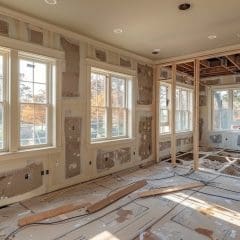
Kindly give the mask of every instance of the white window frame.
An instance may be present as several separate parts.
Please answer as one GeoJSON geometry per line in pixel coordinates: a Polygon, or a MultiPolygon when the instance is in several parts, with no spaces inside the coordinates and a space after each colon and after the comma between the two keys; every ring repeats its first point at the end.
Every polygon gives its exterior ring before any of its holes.
{"type": "Polygon", "coordinates": [[[171,134],[172,130],[171,121],[171,115],[172,117],[171,110],[171,90],[172,92],[171,84],[167,83],[160,82],[158,86],[158,116],[159,134],[162,135],[167,135],[171,134]],[[168,108],[165,110],[168,110],[169,122],[169,131],[167,132],[161,132],[161,120],[160,122],[161,118],[161,107],[160,100],[161,86],[164,86],[168,88],[169,90],[169,101],[168,108]]]}
{"type": "Polygon", "coordinates": [[[101,68],[90,66],[89,67],[89,95],[88,99],[89,99],[88,103],[89,113],[89,123],[88,127],[89,133],[89,140],[90,144],[101,143],[128,139],[132,139],[133,135],[132,131],[130,130],[129,126],[132,126],[133,110],[133,93],[132,95],[133,76],[119,72],[108,70],[101,68]],[[102,74],[107,76],[106,81],[106,108],[107,113],[106,114],[106,137],[104,138],[100,138],[92,139],[91,136],[91,74],[92,72],[102,74]],[[125,105],[124,109],[126,110],[126,120],[125,127],[126,125],[125,135],[121,136],[115,136],[117,137],[112,136],[112,117],[111,94],[111,78],[114,77],[119,78],[125,80],[125,105]]]}
{"type": "MultiPolygon", "coordinates": [[[[193,95],[193,89],[191,87],[187,87],[177,84],[176,89],[177,92],[177,89],[180,89],[180,91],[185,90],[183,91],[187,91],[187,110],[179,110],[175,109],[176,113],[175,112],[175,116],[177,115],[177,111],[187,112],[189,120],[189,128],[187,129],[183,129],[177,130],[177,127],[176,129],[176,133],[184,133],[191,132],[193,128],[193,95]],[[190,99],[190,95],[192,98],[192,99],[190,99]],[[192,107],[191,105],[192,103],[192,107]]],[[[179,106],[180,104],[180,98],[179,99],[179,106]]],[[[176,100],[177,102],[177,97],[176,100]]],[[[178,96],[180,97],[180,95],[178,96]]],[[[177,122],[176,120],[175,122],[177,122]]]]}
{"type": "MultiPolygon", "coordinates": [[[[45,57],[38,56],[36,55],[23,52],[19,52],[18,57],[18,65],[20,65],[20,60],[28,60],[33,61],[38,63],[42,63],[46,64],[47,68],[46,85],[47,98],[47,102],[42,104],[38,103],[30,103],[28,104],[37,105],[43,105],[47,107],[47,143],[45,144],[32,144],[34,145],[21,146],[20,133],[20,111],[21,107],[20,96],[18,96],[18,110],[19,108],[18,115],[18,147],[20,150],[23,149],[31,149],[48,147],[53,146],[53,130],[52,132],[53,126],[53,117],[54,119],[53,106],[54,100],[53,98],[55,89],[53,87],[53,69],[56,64],[53,60],[45,57]]],[[[19,77],[18,79],[18,94],[19,92],[19,77]]]]}
{"type": "Polygon", "coordinates": [[[10,59],[9,55],[9,51],[4,49],[0,49],[0,53],[3,57],[3,101],[1,102],[3,107],[3,147],[4,148],[0,149],[0,152],[4,152],[8,151],[9,147],[9,136],[8,134],[9,130],[8,126],[9,118],[9,59],[10,59]]]}
{"type": "Polygon", "coordinates": [[[211,87],[211,103],[210,105],[212,110],[214,111],[210,111],[211,125],[211,130],[214,132],[219,132],[234,131],[238,131],[240,130],[233,129],[230,127],[234,124],[239,124],[240,126],[240,121],[234,121],[233,118],[233,91],[236,90],[240,90],[240,85],[224,85],[226,86],[221,86],[211,87]],[[228,91],[229,96],[228,109],[229,113],[231,117],[228,120],[228,125],[229,125],[228,129],[216,128],[214,128],[214,122],[215,114],[214,116],[215,111],[214,106],[214,93],[217,91],[228,91]]]}

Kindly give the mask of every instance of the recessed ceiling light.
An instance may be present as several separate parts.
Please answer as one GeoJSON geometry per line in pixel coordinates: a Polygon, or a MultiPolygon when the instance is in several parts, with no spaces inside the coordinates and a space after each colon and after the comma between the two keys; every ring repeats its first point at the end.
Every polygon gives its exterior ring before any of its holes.
{"type": "Polygon", "coordinates": [[[161,49],[154,49],[152,52],[152,54],[157,55],[155,54],[159,54],[160,50],[161,49]]]}
{"type": "Polygon", "coordinates": [[[120,34],[123,33],[123,29],[119,28],[117,28],[112,31],[116,34],[120,34]]]}
{"type": "Polygon", "coordinates": [[[212,40],[217,38],[217,36],[215,35],[210,35],[209,34],[208,39],[212,40]]]}
{"type": "Polygon", "coordinates": [[[190,9],[191,5],[190,3],[185,3],[181,4],[178,6],[179,10],[184,11],[190,9]]]}
{"type": "Polygon", "coordinates": [[[56,5],[57,4],[57,0],[45,0],[46,3],[50,5],[56,5]]]}

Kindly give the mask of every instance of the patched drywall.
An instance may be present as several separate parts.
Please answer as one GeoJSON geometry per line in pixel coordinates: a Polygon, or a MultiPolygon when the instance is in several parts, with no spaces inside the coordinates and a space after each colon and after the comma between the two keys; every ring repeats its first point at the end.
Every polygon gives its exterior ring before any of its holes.
{"type": "Polygon", "coordinates": [[[78,97],[79,95],[79,83],[80,63],[80,50],[79,45],[76,45],[71,43],[67,40],[65,38],[61,37],[60,41],[63,49],[65,53],[65,72],[63,72],[62,77],[62,96],[65,97],[78,97]]]}
{"type": "Polygon", "coordinates": [[[65,172],[66,178],[68,178],[76,176],[80,174],[80,157],[81,137],[81,118],[77,117],[66,117],[65,120],[65,128],[64,126],[65,132],[65,172]]]}
{"type": "Polygon", "coordinates": [[[110,151],[98,150],[97,153],[96,165],[98,171],[111,169],[112,168],[117,165],[121,165],[127,163],[131,161],[131,148],[129,147],[125,147],[127,148],[121,148],[116,150],[110,151]]]}
{"type": "Polygon", "coordinates": [[[139,155],[142,161],[148,158],[152,155],[152,117],[142,117],[140,118],[139,127],[139,132],[141,136],[140,140],[139,151],[139,155]]]}
{"type": "Polygon", "coordinates": [[[38,31],[31,29],[29,29],[29,41],[33,43],[43,45],[43,32],[38,31]]]}
{"type": "Polygon", "coordinates": [[[9,23],[6,21],[0,19],[0,34],[3,35],[8,36],[9,32],[9,23]]]}
{"type": "Polygon", "coordinates": [[[8,198],[23,194],[29,192],[38,188],[42,186],[43,182],[42,171],[43,173],[43,164],[41,163],[32,163],[25,167],[25,168],[9,171],[5,173],[1,173],[0,176],[0,199],[8,198]]]}
{"type": "Polygon", "coordinates": [[[138,98],[137,103],[141,105],[150,105],[152,104],[153,92],[153,68],[147,65],[138,64],[137,69],[138,75],[137,73],[138,81],[138,98]]]}

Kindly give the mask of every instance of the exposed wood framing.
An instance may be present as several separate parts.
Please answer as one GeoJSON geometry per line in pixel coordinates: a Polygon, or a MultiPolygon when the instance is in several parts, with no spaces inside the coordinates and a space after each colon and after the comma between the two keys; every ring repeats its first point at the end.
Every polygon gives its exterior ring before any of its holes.
{"type": "Polygon", "coordinates": [[[176,129],[175,124],[176,100],[176,79],[177,67],[175,62],[172,66],[172,81],[171,98],[171,161],[174,166],[176,165],[176,129]]]}
{"type": "Polygon", "coordinates": [[[170,187],[162,189],[154,189],[149,191],[145,191],[139,194],[139,195],[141,198],[154,196],[157,195],[162,195],[176,192],[184,190],[189,189],[200,187],[203,187],[204,185],[203,183],[199,182],[195,183],[185,184],[183,185],[170,187]]]}
{"type": "Polygon", "coordinates": [[[96,212],[106,207],[114,202],[127,195],[145,186],[148,183],[144,180],[141,180],[113,194],[91,205],[92,206],[87,207],[87,212],[92,213],[96,212]]]}
{"type": "Polygon", "coordinates": [[[240,64],[236,61],[236,57],[233,55],[228,55],[230,56],[226,56],[226,57],[229,61],[230,62],[236,67],[237,67],[238,70],[240,70],[240,64]]]}
{"type": "Polygon", "coordinates": [[[194,170],[198,170],[199,166],[199,91],[200,73],[200,62],[198,59],[194,61],[194,103],[194,111],[193,120],[194,118],[193,125],[193,150],[194,166],[194,170]]]}

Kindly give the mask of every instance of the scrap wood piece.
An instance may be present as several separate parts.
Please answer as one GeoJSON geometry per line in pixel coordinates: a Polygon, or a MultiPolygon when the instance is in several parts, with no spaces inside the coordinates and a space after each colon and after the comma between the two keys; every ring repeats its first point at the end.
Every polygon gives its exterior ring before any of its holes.
{"type": "Polygon", "coordinates": [[[79,204],[70,204],[66,205],[42,212],[29,216],[24,217],[20,219],[19,218],[18,224],[21,228],[22,227],[26,225],[39,222],[43,220],[51,218],[67,213],[83,208],[89,206],[89,203],[81,203],[79,204]]]}
{"type": "Polygon", "coordinates": [[[145,180],[141,180],[113,194],[112,194],[105,198],[93,204],[86,208],[87,212],[92,213],[96,212],[111,204],[116,201],[125,196],[143,187],[147,184],[147,181],[145,180]]]}
{"type": "Polygon", "coordinates": [[[139,197],[144,198],[144,197],[148,197],[158,195],[160,195],[172,193],[180,191],[194,188],[199,187],[201,187],[206,186],[203,183],[199,182],[195,183],[185,184],[183,185],[170,187],[162,189],[155,189],[147,191],[146,191],[139,193],[139,197]]]}

